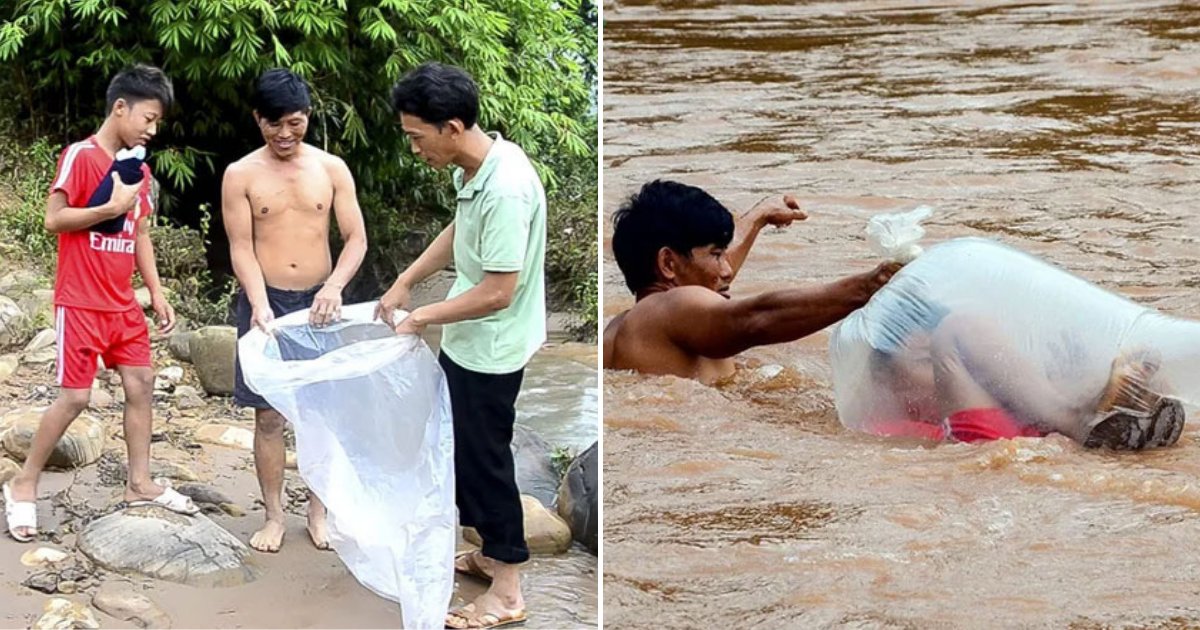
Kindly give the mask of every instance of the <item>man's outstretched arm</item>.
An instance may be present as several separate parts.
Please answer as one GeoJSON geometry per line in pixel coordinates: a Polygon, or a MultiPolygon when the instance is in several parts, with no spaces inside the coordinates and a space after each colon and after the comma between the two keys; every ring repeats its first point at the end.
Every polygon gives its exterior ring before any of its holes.
{"type": "Polygon", "coordinates": [[[902,267],[897,263],[883,263],[870,272],[847,277],[825,285],[768,292],[752,297],[729,300],[704,288],[684,287],[671,291],[672,298],[663,302],[660,307],[676,315],[664,315],[664,321],[668,322],[665,333],[672,342],[687,352],[710,358],[727,358],[755,346],[793,341],[819,331],[839,321],[865,304],[902,267]]]}

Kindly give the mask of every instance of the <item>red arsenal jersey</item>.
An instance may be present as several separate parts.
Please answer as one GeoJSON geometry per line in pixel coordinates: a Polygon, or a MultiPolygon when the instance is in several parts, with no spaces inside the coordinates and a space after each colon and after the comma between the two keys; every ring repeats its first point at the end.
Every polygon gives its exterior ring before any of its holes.
{"type": "MultiPolygon", "coordinates": [[[[151,214],[154,209],[150,197],[150,169],[143,163],[144,178],[137,202],[126,216],[124,231],[116,234],[106,234],[86,229],[58,234],[58,256],[54,298],[56,305],[112,312],[126,310],[136,306],[131,280],[135,265],[135,246],[138,220],[151,214]]],[[[94,137],[68,146],[60,157],[51,193],[61,191],[66,195],[68,207],[86,207],[88,200],[107,174],[113,162],[113,157],[106,153],[94,137]]]]}

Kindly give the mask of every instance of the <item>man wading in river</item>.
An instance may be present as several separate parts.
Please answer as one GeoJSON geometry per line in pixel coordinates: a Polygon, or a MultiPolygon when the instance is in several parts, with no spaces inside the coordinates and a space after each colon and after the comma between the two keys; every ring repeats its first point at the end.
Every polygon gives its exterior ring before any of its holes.
{"type": "Polygon", "coordinates": [[[785,289],[737,299],[730,298],[729,288],[760,231],[767,225],[784,226],[807,217],[792,197],[764,200],[736,220],[722,204],[700,188],[669,181],[654,181],[643,186],[614,216],[613,253],[629,288],[637,297],[634,307],[612,319],[604,332],[604,367],[654,374],[669,374],[710,383],[734,373],[734,355],[755,346],[793,341],[819,331],[861,307],[901,268],[897,263],[883,263],[871,271],[819,286],[785,289]]]}

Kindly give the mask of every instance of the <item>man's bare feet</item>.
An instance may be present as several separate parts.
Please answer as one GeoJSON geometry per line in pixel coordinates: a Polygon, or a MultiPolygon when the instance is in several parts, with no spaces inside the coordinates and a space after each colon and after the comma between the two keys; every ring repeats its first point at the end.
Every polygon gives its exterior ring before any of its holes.
{"type": "Polygon", "coordinates": [[[326,510],[322,503],[313,495],[310,492],[307,514],[307,530],[314,545],[317,549],[324,550],[331,549],[329,540],[326,522],[326,510]]]}
{"type": "Polygon", "coordinates": [[[282,519],[272,519],[268,519],[262,528],[252,536],[249,543],[251,547],[259,551],[266,552],[277,552],[281,547],[286,529],[285,525],[282,519]]]}
{"type": "Polygon", "coordinates": [[[489,590],[470,603],[447,613],[444,626],[455,629],[472,628],[494,628],[523,623],[527,617],[523,599],[519,594],[514,598],[503,598],[489,590]]]}

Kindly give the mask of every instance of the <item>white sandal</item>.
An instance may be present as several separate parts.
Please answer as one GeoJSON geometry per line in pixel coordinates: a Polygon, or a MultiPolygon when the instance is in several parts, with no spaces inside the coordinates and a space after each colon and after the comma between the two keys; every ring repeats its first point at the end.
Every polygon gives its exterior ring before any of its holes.
{"type": "Polygon", "coordinates": [[[16,540],[20,542],[31,542],[37,537],[37,523],[36,502],[30,501],[15,501],[12,497],[9,483],[4,483],[2,489],[5,502],[5,511],[9,533],[16,540]],[[23,536],[16,533],[18,528],[30,528],[34,530],[33,534],[23,536]]]}
{"type": "Polygon", "coordinates": [[[173,512],[185,515],[194,515],[200,513],[200,509],[190,498],[167,486],[159,496],[151,500],[139,500],[124,502],[118,507],[132,507],[156,505],[167,509],[173,512]]]}

